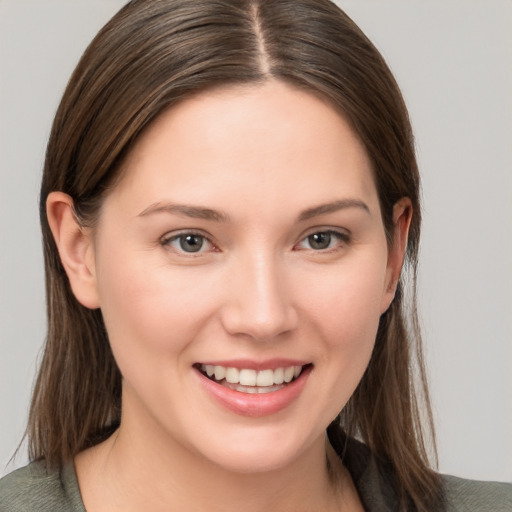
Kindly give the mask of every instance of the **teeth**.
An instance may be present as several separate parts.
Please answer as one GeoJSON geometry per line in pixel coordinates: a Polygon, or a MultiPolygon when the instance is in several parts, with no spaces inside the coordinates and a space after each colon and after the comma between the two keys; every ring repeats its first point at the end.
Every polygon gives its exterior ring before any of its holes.
{"type": "Polygon", "coordinates": [[[273,370],[269,369],[258,371],[251,369],[240,369],[232,367],[225,367],[217,365],[201,365],[201,371],[210,377],[214,377],[215,381],[220,381],[224,380],[228,383],[245,387],[243,391],[248,393],[259,392],[266,392],[266,390],[261,391],[257,388],[268,388],[277,386],[290,382],[301,374],[303,367],[299,366],[280,367],[273,370]]]}
{"type": "Polygon", "coordinates": [[[256,384],[258,386],[272,386],[274,383],[274,371],[269,369],[267,370],[259,371],[257,375],[256,384]]]}
{"type": "Polygon", "coordinates": [[[227,382],[230,383],[236,383],[240,382],[239,379],[239,369],[230,367],[226,369],[225,376],[227,382]]]}
{"type": "Polygon", "coordinates": [[[274,384],[282,384],[284,381],[284,368],[278,368],[274,370],[274,384]]]}
{"type": "Polygon", "coordinates": [[[284,382],[289,383],[293,379],[294,373],[294,367],[286,367],[284,371],[284,382]]]}
{"type": "Polygon", "coordinates": [[[262,387],[249,387],[243,386],[239,384],[229,384],[228,387],[237,391],[245,393],[254,394],[258,393],[259,394],[263,394],[268,393],[279,390],[283,387],[279,385],[268,386],[262,387]]]}
{"type": "Polygon", "coordinates": [[[220,366],[215,366],[214,369],[215,379],[217,380],[221,380],[225,378],[226,370],[224,367],[220,366]]]}
{"type": "Polygon", "coordinates": [[[257,373],[255,370],[249,369],[241,369],[239,375],[239,382],[241,385],[248,386],[255,386],[256,384],[257,377],[257,373]]]}

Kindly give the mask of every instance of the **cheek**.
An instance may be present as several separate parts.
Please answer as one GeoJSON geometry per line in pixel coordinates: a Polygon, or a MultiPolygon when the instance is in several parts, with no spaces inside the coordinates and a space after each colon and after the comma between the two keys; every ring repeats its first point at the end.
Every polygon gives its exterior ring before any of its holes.
{"type": "Polygon", "coordinates": [[[384,293],[386,272],[385,261],[381,258],[370,258],[348,261],[333,271],[326,272],[325,277],[315,276],[306,287],[307,295],[304,299],[307,308],[316,319],[328,343],[334,346],[344,346],[348,349],[352,348],[356,349],[361,345],[369,342],[373,344],[381,312],[381,304],[384,293]]]}
{"type": "Polygon", "coordinates": [[[311,333],[315,332],[319,343],[325,348],[320,354],[319,368],[322,367],[322,376],[325,380],[323,385],[330,404],[328,408],[330,419],[334,418],[345,405],[356,388],[366,369],[374,347],[380,316],[380,310],[385,278],[385,266],[370,260],[369,264],[349,266],[326,279],[321,287],[310,283],[307,301],[310,317],[313,323],[311,333]]]}
{"type": "Polygon", "coordinates": [[[181,270],[153,264],[150,258],[135,254],[133,258],[123,260],[111,258],[98,269],[98,285],[101,308],[112,347],[120,366],[123,360],[130,361],[139,361],[143,358],[162,362],[165,358],[175,354],[184,349],[201,325],[208,317],[211,311],[212,299],[206,292],[209,286],[209,282],[181,270]]]}

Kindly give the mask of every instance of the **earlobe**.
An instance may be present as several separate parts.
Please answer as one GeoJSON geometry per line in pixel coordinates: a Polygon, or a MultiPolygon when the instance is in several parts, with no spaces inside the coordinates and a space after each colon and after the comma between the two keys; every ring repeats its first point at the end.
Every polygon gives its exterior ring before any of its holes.
{"type": "Polygon", "coordinates": [[[393,234],[393,239],[389,249],[386,277],[385,289],[381,313],[384,313],[389,307],[394,298],[399,281],[407,247],[409,230],[412,218],[412,204],[409,198],[404,197],[395,204],[393,210],[393,223],[394,227],[393,234]]]}
{"type": "Polygon", "coordinates": [[[97,291],[95,269],[93,240],[90,230],[81,226],[75,214],[72,197],[62,192],[51,192],[47,198],[46,207],[48,220],[59,254],[61,261],[69,280],[73,292],[78,301],[87,308],[94,309],[99,308],[99,300],[97,291]]]}

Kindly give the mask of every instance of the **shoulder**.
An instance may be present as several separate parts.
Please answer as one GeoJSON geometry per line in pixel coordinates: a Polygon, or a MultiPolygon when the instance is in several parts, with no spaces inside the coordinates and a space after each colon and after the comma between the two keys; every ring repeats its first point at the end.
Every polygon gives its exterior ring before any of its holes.
{"type": "Polygon", "coordinates": [[[72,463],[61,471],[47,471],[43,462],[36,461],[9,474],[0,480],[0,512],[26,512],[30,511],[47,512],[80,512],[85,511],[81,500],[72,463]]]}
{"type": "Polygon", "coordinates": [[[446,505],[447,512],[512,512],[512,484],[508,483],[489,482],[469,480],[452,476],[443,475],[445,487],[446,505]]]}
{"type": "MultiPolygon", "coordinates": [[[[367,446],[357,440],[345,437],[344,439],[334,439],[333,446],[351,475],[355,485],[364,504],[366,510],[380,512],[398,510],[400,502],[396,477],[392,467],[384,461],[375,457],[367,446]]],[[[512,512],[512,483],[506,483],[475,481],[441,474],[444,498],[441,509],[445,512],[512,512]]]]}

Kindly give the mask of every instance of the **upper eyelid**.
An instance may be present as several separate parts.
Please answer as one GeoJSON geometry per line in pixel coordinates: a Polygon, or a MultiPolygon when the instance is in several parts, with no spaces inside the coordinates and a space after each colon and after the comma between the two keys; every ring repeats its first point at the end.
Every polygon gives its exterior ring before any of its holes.
{"type": "MultiPolygon", "coordinates": [[[[340,228],[315,228],[310,230],[305,234],[301,236],[299,240],[294,246],[295,247],[299,246],[311,236],[318,233],[328,233],[339,237],[342,243],[349,243],[351,239],[351,234],[347,231],[340,228]]],[[[323,250],[318,250],[317,252],[323,252],[323,250]]],[[[325,250],[328,251],[328,249],[325,250]]]]}
{"type": "MultiPolygon", "coordinates": [[[[212,239],[212,237],[206,234],[200,230],[188,229],[183,230],[169,232],[161,237],[160,236],[159,243],[163,247],[171,245],[169,243],[177,239],[182,236],[191,235],[200,236],[205,239],[207,243],[211,246],[209,250],[197,252],[198,253],[188,253],[185,251],[175,250],[175,252],[184,255],[188,257],[199,257],[199,256],[209,252],[215,252],[218,250],[218,246],[212,239]]],[[[169,250],[172,250],[169,246],[168,251],[169,250]]]]}
{"type": "MultiPolygon", "coordinates": [[[[199,229],[192,229],[181,229],[177,231],[171,231],[162,236],[159,240],[162,244],[167,243],[180,237],[186,235],[195,235],[203,237],[210,245],[218,248],[218,244],[214,240],[212,236],[199,229]]],[[[340,236],[342,238],[346,238],[351,239],[351,232],[345,228],[322,226],[315,226],[303,232],[294,246],[300,243],[310,236],[316,233],[329,233],[340,236]]]]}
{"type": "Polygon", "coordinates": [[[164,242],[165,241],[169,241],[185,235],[193,235],[200,236],[204,238],[211,243],[214,244],[212,237],[201,230],[193,229],[182,229],[184,230],[171,231],[167,233],[160,237],[160,241],[164,242]]]}
{"type": "Polygon", "coordinates": [[[340,235],[342,237],[351,237],[351,233],[348,229],[344,228],[338,228],[326,226],[321,226],[317,227],[310,228],[303,233],[298,241],[301,241],[310,236],[316,233],[328,233],[340,235]]]}

